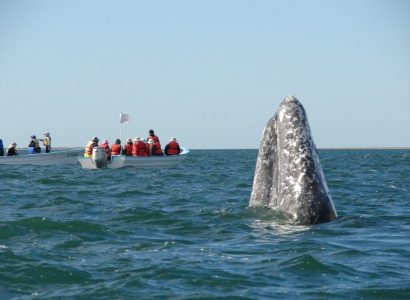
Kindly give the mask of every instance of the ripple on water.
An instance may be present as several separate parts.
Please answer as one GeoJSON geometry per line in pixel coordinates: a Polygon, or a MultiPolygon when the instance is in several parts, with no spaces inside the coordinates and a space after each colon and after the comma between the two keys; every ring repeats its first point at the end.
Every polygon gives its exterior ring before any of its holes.
{"type": "Polygon", "coordinates": [[[0,298],[30,299],[35,298],[133,299],[190,298],[274,299],[408,299],[410,271],[409,211],[410,207],[409,151],[345,150],[320,150],[321,163],[339,216],[335,222],[309,226],[292,226],[286,215],[268,208],[248,208],[257,150],[229,150],[217,151],[195,150],[187,160],[175,169],[159,170],[137,170],[130,168],[115,170],[82,170],[78,166],[41,168],[25,166],[11,169],[0,166],[0,183],[2,206],[0,216],[0,298]]]}

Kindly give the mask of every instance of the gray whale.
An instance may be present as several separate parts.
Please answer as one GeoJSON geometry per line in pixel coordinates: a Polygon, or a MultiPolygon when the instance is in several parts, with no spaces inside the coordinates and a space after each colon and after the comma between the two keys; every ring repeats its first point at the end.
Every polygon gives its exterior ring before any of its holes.
{"type": "Polygon", "coordinates": [[[278,210],[290,216],[294,223],[304,225],[327,222],[336,219],[337,215],[321,166],[317,150],[312,137],[305,110],[300,102],[294,96],[288,96],[280,104],[277,112],[268,122],[263,132],[257,160],[253,185],[249,206],[254,207],[263,206],[278,210]]]}

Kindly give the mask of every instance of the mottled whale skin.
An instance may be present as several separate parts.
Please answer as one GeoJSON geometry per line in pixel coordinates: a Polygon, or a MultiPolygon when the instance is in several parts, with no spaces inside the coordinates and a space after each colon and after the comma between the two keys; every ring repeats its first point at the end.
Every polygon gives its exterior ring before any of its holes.
{"type": "Polygon", "coordinates": [[[262,206],[272,208],[283,212],[291,217],[293,223],[303,225],[322,223],[336,219],[337,215],[321,166],[317,150],[312,137],[305,110],[300,102],[294,96],[288,96],[280,104],[277,112],[268,122],[263,133],[256,165],[253,187],[249,207],[257,207],[262,206]]]}

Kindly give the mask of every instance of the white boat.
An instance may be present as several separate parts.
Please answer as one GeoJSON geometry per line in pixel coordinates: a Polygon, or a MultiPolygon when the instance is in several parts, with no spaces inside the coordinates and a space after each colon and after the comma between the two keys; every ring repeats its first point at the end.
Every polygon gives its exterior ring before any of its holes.
{"type": "Polygon", "coordinates": [[[106,168],[115,169],[123,167],[124,165],[125,156],[120,155],[118,156],[112,156],[111,160],[109,161],[108,161],[104,159],[100,159],[96,160],[91,157],[79,157],[77,158],[80,163],[82,168],[85,169],[95,169],[106,168]]]}
{"type": "Polygon", "coordinates": [[[13,156],[0,156],[0,165],[38,165],[42,166],[51,165],[62,165],[77,164],[77,157],[82,150],[76,149],[70,149],[68,150],[60,150],[52,151],[48,153],[28,154],[19,155],[13,156]]]}
{"type": "Polygon", "coordinates": [[[124,167],[147,168],[171,168],[177,166],[181,162],[186,159],[189,149],[181,148],[182,152],[178,155],[166,156],[130,156],[118,155],[112,156],[111,161],[107,161],[100,158],[96,159],[99,154],[94,155],[93,154],[94,158],[90,157],[78,157],[78,161],[79,161],[83,169],[90,169],[109,168],[114,169],[124,167]]]}

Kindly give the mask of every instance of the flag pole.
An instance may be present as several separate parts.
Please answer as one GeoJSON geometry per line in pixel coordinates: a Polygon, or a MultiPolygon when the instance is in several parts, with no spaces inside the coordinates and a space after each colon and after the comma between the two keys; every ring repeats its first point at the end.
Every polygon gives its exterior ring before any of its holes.
{"type": "Polygon", "coordinates": [[[129,115],[127,114],[120,113],[120,138],[122,141],[122,123],[128,123],[129,119],[129,115]]]}
{"type": "Polygon", "coordinates": [[[122,142],[122,113],[120,113],[120,139],[122,142]]]}

